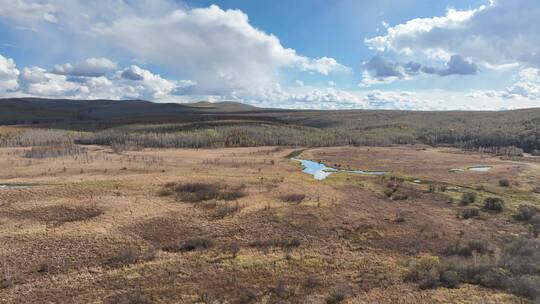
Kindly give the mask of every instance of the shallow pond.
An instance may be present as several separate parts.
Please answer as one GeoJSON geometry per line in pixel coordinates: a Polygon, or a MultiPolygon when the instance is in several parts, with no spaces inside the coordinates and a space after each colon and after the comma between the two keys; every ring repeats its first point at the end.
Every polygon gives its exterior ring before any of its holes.
{"type": "Polygon", "coordinates": [[[469,171],[482,172],[487,172],[493,167],[489,166],[484,165],[480,166],[475,166],[467,168],[469,171]]]}
{"type": "Polygon", "coordinates": [[[315,179],[319,180],[323,180],[332,174],[338,172],[344,172],[357,174],[372,175],[383,175],[389,172],[375,171],[353,170],[341,170],[329,167],[322,163],[306,160],[295,158],[291,158],[291,160],[298,161],[302,164],[303,168],[303,172],[312,175],[315,179]]]}
{"type": "Polygon", "coordinates": [[[0,184],[0,190],[3,189],[11,189],[26,188],[31,187],[31,185],[25,184],[0,184]]]}

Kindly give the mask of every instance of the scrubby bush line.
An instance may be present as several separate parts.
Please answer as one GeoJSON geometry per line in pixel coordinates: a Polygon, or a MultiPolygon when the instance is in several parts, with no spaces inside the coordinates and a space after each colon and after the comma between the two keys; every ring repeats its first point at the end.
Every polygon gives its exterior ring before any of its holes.
{"type": "Polygon", "coordinates": [[[536,239],[520,237],[510,241],[501,248],[488,244],[484,241],[470,241],[464,244],[458,242],[450,245],[446,251],[447,257],[442,259],[434,256],[421,256],[410,261],[409,268],[405,280],[418,283],[419,287],[423,289],[436,288],[442,286],[449,288],[457,288],[462,283],[476,284],[489,288],[504,290],[529,299],[535,300],[540,299],[540,240],[536,239]]]}

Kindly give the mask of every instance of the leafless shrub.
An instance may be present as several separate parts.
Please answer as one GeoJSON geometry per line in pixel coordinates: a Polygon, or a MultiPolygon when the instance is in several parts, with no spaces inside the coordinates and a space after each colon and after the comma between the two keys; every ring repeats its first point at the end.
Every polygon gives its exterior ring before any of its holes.
{"type": "Polygon", "coordinates": [[[28,129],[22,132],[18,132],[11,134],[5,138],[0,138],[0,147],[25,147],[48,146],[62,146],[66,145],[68,146],[73,144],[76,134],[63,130],[45,129],[28,129]]]}
{"type": "Polygon", "coordinates": [[[283,194],[285,195],[281,195],[280,198],[281,201],[286,203],[299,204],[305,199],[306,195],[304,194],[283,194]]]}
{"type": "Polygon", "coordinates": [[[140,262],[153,260],[156,255],[155,251],[151,249],[146,251],[141,251],[137,249],[129,247],[125,247],[120,249],[116,254],[111,257],[106,261],[106,265],[112,267],[121,267],[133,264],[140,262]]]}
{"type": "Polygon", "coordinates": [[[233,258],[236,258],[238,254],[240,251],[240,243],[239,245],[238,241],[235,240],[231,242],[229,246],[229,250],[233,258]]]}
{"type": "Polygon", "coordinates": [[[224,185],[197,182],[195,183],[183,183],[185,184],[170,183],[166,184],[165,187],[158,192],[158,195],[163,196],[174,194],[176,195],[177,200],[193,203],[197,203],[216,199],[229,201],[238,199],[246,195],[243,190],[244,186],[232,187],[224,185]]]}
{"type": "Polygon", "coordinates": [[[192,238],[194,239],[189,239],[180,244],[176,244],[168,245],[163,247],[162,250],[168,252],[184,252],[198,250],[205,250],[210,248],[213,244],[212,240],[205,238],[192,238]]]}
{"type": "Polygon", "coordinates": [[[46,158],[60,157],[71,156],[75,156],[85,154],[87,153],[86,149],[76,145],[68,144],[66,145],[42,146],[33,147],[29,150],[23,152],[22,156],[26,158],[39,158],[37,159],[46,158]]]}

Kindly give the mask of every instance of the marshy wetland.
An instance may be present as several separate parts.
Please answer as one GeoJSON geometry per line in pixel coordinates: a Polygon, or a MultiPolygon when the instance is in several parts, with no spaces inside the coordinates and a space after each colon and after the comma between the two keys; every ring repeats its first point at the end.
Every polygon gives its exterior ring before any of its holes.
{"type": "Polygon", "coordinates": [[[84,146],[84,153],[42,158],[30,158],[18,148],[0,148],[0,185],[14,185],[0,190],[0,303],[413,303],[525,303],[538,297],[538,239],[534,237],[540,197],[535,191],[540,185],[540,160],[534,156],[505,161],[491,154],[465,152],[455,149],[410,145],[382,147],[332,147],[307,149],[297,152],[297,161],[287,158],[298,148],[266,147],[210,149],[144,149],[116,151],[108,146],[84,146]],[[320,165],[317,169],[339,171],[318,180],[303,172],[307,160],[320,165]],[[449,172],[450,168],[468,168],[478,164],[492,167],[488,172],[449,172]],[[358,169],[386,174],[357,174],[358,169]]]}

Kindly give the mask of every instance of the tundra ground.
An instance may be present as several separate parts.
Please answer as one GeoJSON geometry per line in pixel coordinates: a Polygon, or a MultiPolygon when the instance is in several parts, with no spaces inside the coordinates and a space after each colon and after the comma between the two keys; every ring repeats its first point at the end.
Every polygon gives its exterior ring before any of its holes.
{"type": "Polygon", "coordinates": [[[529,300],[501,290],[466,284],[453,288],[422,289],[406,279],[411,263],[424,256],[441,256],[451,242],[474,240],[501,243],[509,236],[527,235],[528,228],[512,218],[521,202],[540,206],[540,196],[532,191],[540,186],[540,163],[533,157],[505,161],[489,154],[465,153],[454,149],[411,146],[381,147],[338,147],[305,150],[299,157],[323,161],[328,165],[343,168],[390,171],[385,177],[338,173],[321,182],[302,172],[299,164],[285,157],[294,150],[272,147],[199,150],[191,149],[146,149],[138,151],[114,151],[107,147],[87,146],[76,154],[51,158],[29,158],[25,148],[0,148],[0,184],[16,186],[0,188],[0,303],[437,303],[525,303],[529,300]],[[460,216],[464,208],[459,201],[464,192],[474,192],[479,198],[469,206],[482,207],[484,197],[495,196],[505,199],[505,209],[500,213],[481,212],[479,218],[465,219],[460,216]],[[489,172],[473,172],[466,169],[477,164],[493,166],[489,172]],[[509,180],[509,186],[499,184],[499,180],[509,180]],[[460,173],[450,169],[465,169],[460,173]]]}

